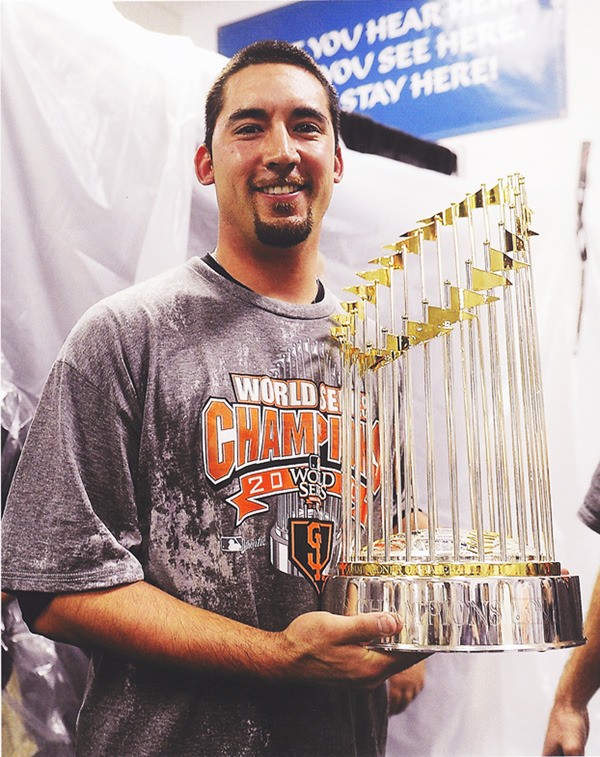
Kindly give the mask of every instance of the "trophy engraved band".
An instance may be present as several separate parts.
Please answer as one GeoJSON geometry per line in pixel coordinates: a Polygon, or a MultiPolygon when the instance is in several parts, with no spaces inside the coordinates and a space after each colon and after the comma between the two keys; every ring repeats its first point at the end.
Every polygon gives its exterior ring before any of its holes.
{"type": "Polygon", "coordinates": [[[387,650],[474,651],[558,648],[583,644],[581,596],[577,576],[563,575],[555,557],[545,425],[530,248],[534,236],[523,177],[515,173],[488,190],[485,186],[423,221],[385,249],[389,253],[368,262],[375,267],[357,274],[361,282],[346,289],[356,298],[343,303],[332,332],[342,351],[342,534],[341,557],[323,592],[324,610],[348,614],[378,611],[398,612],[405,625],[399,634],[371,644],[387,650]]]}

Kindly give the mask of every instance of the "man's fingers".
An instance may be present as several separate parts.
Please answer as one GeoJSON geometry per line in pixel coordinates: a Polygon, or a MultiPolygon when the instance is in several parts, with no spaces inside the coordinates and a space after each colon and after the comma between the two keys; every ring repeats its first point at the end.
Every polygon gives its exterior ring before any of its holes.
{"type": "Polygon", "coordinates": [[[340,626],[341,635],[340,639],[340,643],[360,643],[367,642],[384,637],[392,636],[400,632],[402,628],[402,622],[399,617],[391,613],[364,613],[356,616],[338,616],[344,623],[344,627],[340,626]]]}

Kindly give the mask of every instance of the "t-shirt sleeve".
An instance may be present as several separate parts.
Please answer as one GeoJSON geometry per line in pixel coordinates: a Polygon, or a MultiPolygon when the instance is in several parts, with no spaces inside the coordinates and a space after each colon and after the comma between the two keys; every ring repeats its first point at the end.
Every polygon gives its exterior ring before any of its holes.
{"type": "Polygon", "coordinates": [[[139,452],[139,409],[132,410],[118,393],[110,391],[106,375],[110,361],[100,361],[97,382],[64,359],[59,359],[53,368],[43,392],[11,486],[2,525],[3,587],[10,591],[65,592],[109,587],[144,579],[144,573],[139,559],[141,540],[135,486],[137,459],[139,452]]]}
{"type": "Polygon", "coordinates": [[[587,493],[582,506],[579,511],[579,516],[586,525],[593,530],[600,533],[600,463],[594,472],[590,487],[587,493]]]}

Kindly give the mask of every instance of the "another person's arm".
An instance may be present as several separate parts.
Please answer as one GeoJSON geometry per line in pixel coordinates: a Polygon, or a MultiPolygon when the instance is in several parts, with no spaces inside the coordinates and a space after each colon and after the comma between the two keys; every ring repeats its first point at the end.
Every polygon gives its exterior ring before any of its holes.
{"type": "Polygon", "coordinates": [[[583,755],[589,731],[588,703],[600,687],[600,572],[595,585],[585,624],[586,644],[574,650],[566,664],[558,685],[553,706],[550,715],[543,751],[543,755],[583,755]]]}
{"type": "Polygon", "coordinates": [[[404,711],[414,700],[420,693],[425,685],[426,665],[426,660],[422,661],[401,672],[396,674],[389,679],[388,684],[389,716],[392,716],[404,711]]]}
{"type": "Polygon", "coordinates": [[[401,622],[390,613],[376,613],[353,616],[338,616],[323,612],[312,612],[299,616],[282,632],[264,631],[187,604],[147,583],[141,581],[105,590],[56,595],[35,621],[34,630],[56,640],[86,647],[101,647],[130,658],[166,666],[222,675],[259,677],[264,680],[309,681],[322,684],[342,684],[372,687],[390,676],[422,660],[424,655],[415,653],[395,654],[375,651],[363,646],[365,642],[400,631],[401,622]]]}

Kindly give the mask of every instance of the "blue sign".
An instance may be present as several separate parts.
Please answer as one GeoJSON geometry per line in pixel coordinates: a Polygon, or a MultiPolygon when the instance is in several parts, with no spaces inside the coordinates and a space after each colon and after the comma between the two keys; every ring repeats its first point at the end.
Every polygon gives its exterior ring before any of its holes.
{"type": "Polygon", "coordinates": [[[305,0],[219,28],[219,51],[229,57],[246,44],[261,39],[281,39],[297,44],[312,55],[339,93],[341,106],[346,111],[360,113],[382,123],[429,140],[565,115],[564,22],[562,0],[305,0]]]}

